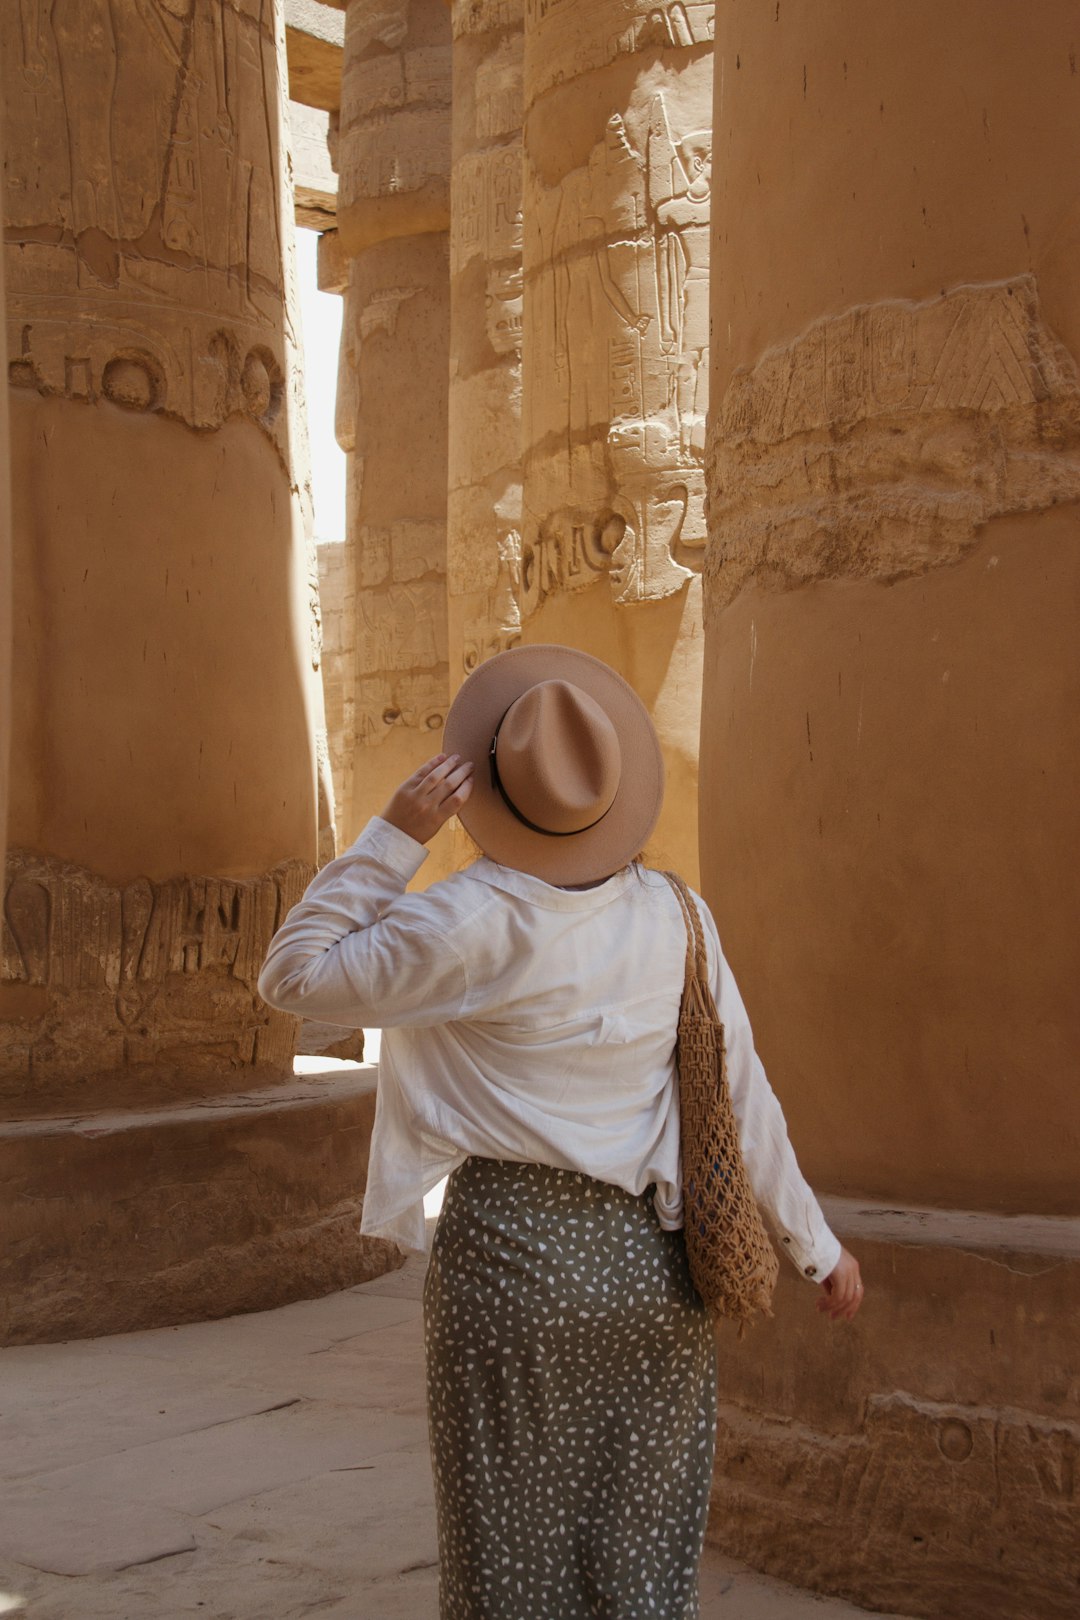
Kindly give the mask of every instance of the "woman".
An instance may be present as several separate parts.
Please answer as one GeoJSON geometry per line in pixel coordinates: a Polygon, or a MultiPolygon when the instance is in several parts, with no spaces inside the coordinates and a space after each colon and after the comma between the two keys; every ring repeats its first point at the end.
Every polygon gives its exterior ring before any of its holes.
{"type": "MultiPolygon", "coordinates": [[[[688,1275],[682,1235],[675,1041],[686,949],[684,918],[667,880],[633,860],[657,822],[664,782],[659,746],[646,709],[619,675],[586,654],[559,647],[528,647],[494,657],[466,680],[446,720],[445,749],[405,782],[346,854],[321,871],[274,939],[259,984],[270,1004],[320,1020],[385,1029],[362,1229],[424,1247],[423,1193],[450,1174],[424,1289],[429,1409],[439,1528],[442,1620],[687,1619],[697,1613],[696,1587],[713,1459],[716,1395],[712,1329],[688,1275]],[[422,894],[404,893],[432,836],[456,812],[485,857],[422,894]]],[[[714,996],[726,1029],[730,1085],[750,1180],[788,1255],[824,1291],[820,1306],[849,1320],[862,1298],[857,1264],[832,1234],[799,1171],[707,908],[702,904],[714,996]]]]}

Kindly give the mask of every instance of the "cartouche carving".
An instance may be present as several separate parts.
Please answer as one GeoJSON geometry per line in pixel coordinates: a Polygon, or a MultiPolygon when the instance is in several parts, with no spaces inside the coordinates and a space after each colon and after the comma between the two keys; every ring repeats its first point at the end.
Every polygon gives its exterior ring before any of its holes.
{"type": "Polygon", "coordinates": [[[193,0],[19,0],[0,16],[3,55],[20,66],[9,76],[8,117],[35,131],[35,139],[8,143],[6,172],[7,274],[10,375],[13,384],[92,403],[102,398],[131,411],[162,413],[204,430],[217,428],[232,415],[248,416],[284,450],[281,406],[286,362],[279,333],[284,276],[278,202],[281,160],[264,113],[268,87],[278,84],[272,17],[260,0],[195,4],[193,0]]]}

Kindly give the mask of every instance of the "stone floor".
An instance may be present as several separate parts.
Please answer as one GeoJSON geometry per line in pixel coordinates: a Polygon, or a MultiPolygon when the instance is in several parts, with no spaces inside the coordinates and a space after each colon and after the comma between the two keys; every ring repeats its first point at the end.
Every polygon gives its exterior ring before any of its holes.
{"type": "MultiPolygon", "coordinates": [[[[0,1615],[45,1620],[286,1620],[436,1620],[436,1545],[424,1414],[420,1312],[421,1264],[414,1261],[402,1271],[336,1295],[263,1313],[95,1340],[0,1351],[0,1615]]],[[[864,1612],[787,1587],[710,1552],[701,1578],[704,1620],[835,1620],[864,1612]]]]}

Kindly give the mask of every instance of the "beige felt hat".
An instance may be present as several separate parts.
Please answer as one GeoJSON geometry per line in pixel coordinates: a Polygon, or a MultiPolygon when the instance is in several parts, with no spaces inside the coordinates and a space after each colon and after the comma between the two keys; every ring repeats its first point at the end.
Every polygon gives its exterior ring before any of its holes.
{"type": "Polygon", "coordinates": [[[472,791],[458,818],[490,859],[559,885],[587,883],[614,873],[637,855],[655,827],[663,799],[664,775],[660,746],[649,714],[632,688],[613,669],[588,654],[556,644],[514,648],[481,664],[462,685],[447,715],[442,748],[475,763],[472,791]]]}

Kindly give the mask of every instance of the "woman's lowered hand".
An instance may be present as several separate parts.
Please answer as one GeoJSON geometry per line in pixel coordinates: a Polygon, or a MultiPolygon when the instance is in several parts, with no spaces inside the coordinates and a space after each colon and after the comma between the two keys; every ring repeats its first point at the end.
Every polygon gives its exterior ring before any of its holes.
{"type": "Polygon", "coordinates": [[[858,1262],[846,1249],[842,1249],[839,1261],[828,1277],[822,1282],[818,1310],[827,1314],[834,1320],[852,1320],[862,1303],[864,1291],[858,1262]]]}
{"type": "Polygon", "coordinates": [[[438,754],[424,764],[398,787],[381,813],[382,818],[420,843],[426,844],[444,824],[461,808],[471,794],[473,766],[471,761],[462,761],[458,755],[438,754]]]}

